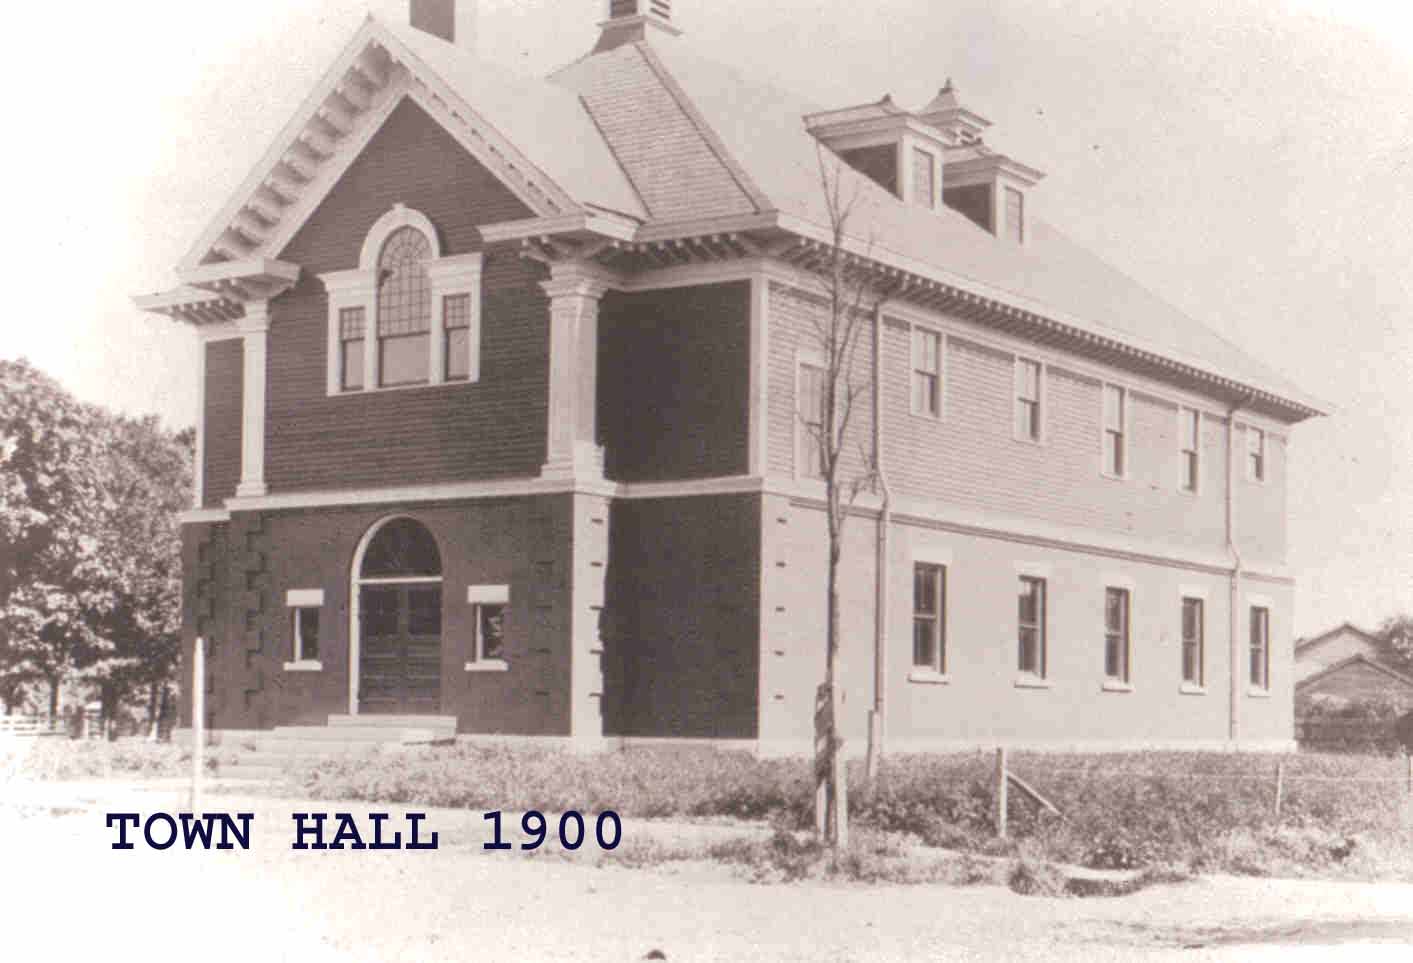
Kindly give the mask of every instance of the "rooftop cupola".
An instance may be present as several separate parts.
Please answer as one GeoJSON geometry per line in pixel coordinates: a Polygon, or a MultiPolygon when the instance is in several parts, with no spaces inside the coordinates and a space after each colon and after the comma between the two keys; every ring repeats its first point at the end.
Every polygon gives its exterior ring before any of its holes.
{"type": "Polygon", "coordinates": [[[950,77],[932,100],[917,113],[920,119],[941,131],[952,144],[964,144],[980,140],[983,132],[992,125],[990,121],[963,106],[950,77]]]}
{"type": "Polygon", "coordinates": [[[1023,245],[1028,240],[1029,192],[1044,176],[1042,172],[994,150],[984,143],[982,135],[992,123],[963,104],[949,77],[934,99],[919,111],[919,118],[941,133],[947,143],[943,156],[945,183],[943,202],[998,237],[1023,245]]]}
{"type": "Polygon", "coordinates": [[[805,122],[810,132],[848,164],[905,202],[937,210],[942,198],[943,153],[946,146],[938,131],[923,123],[917,116],[895,104],[889,94],[875,102],[806,115],[805,122]]]}
{"type": "Polygon", "coordinates": [[[475,51],[477,6],[477,0],[422,0],[408,0],[409,25],[423,32],[431,34],[471,52],[475,51]]]}
{"type": "Polygon", "coordinates": [[[594,49],[595,53],[613,49],[624,44],[649,39],[653,34],[680,35],[681,30],[672,23],[672,0],[608,0],[608,18],[599,24],[602,32],[594,49]]]}

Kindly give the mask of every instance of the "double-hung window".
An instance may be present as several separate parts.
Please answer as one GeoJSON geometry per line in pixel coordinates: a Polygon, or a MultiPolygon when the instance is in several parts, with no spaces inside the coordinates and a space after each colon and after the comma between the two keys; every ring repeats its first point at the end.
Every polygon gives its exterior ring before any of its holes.
{"type": "Polygon", "coordinates": [[[1269,689],[1269,609],[1263,606],[1254,606],[1250,608],[1249,637],[1250,655],[1249,682],[1252,687],[1261,690],[1269,689]]]}
{"type": "Polygon", "coordinates": [[[933,417],[939,416],[941,408],[941,373],[942,339],[940,333],[923,328],[913,328],[913,378],[912,407],[913,413],[933,417]]]}
{"type": "Polygon", "coordinates": [[[1127,684],[1130,680],[1130,592],[1127,588],[1107,587],[1105,591],[1105,675],[1108,680],[1127,684]]]}
{"type": "Polygon", "coordinates": [[[1182,659],[1182,680],[1185,685],[1200,688],[1204,685],[1204,600],[1200,598],[1184,597],[1182,601],[1181,631],[1182,659]]]}
{"type": "Polygon", "coordinates": [[[323,591],[319,589],[291,589],[286,592],[290,635],[289,660],[283,664],[286,671],[319,671],[322,667],[320,660],[320,616],[323,603],[323,591]]]}
{"type": "Polygon", "coordinates": [[[1025,440],[1038,441],[1041,436],[1042,399],[1041,395],[1042,377],[1041,363],[1017,357],[1014,371],[1015,393],[1015,432],[1017,437],[1025,440]]]}
{"type": "Polygon", "coordinates": [[[1266,474],[1266,439],[1264,431],[1248,424],[1246,431],[1247,443],[1247,475],[1250,480],[1260,482],[1265,480],[1266,474]]]}
{"type": "Polygon", "coordinates": [[[381,217],[365,237],[358,268],[320,274],[328,296],[328,357],[326,389],[329,396],[403,387],[479,381],[480,355],[481,252],[442,256],[435,227],[424,215],[398,205],[381,217]]]}
{"type": "Polygon", "coordinates": [[[464,666],[467,672],[505,671],[508,667],[507,661],[506,620],[509,609],[509,585],[476,585],[468,587],[467,600],[470,607],[468,650],[469,659],[464,666]]]}
{"type": "Polygon", "coordinates": [[[1197,410],[1182,407],[1178,408],[1180,447],[1180,487],[1184,491],[1197,493],[1200,476],[1199,446],[1200,442],[1200,414],[1197,410]]]}
{"type": "Polygon", "coordinates": [[[825,411],[825,370],[822,365],[803,360],[799,363],[798,378],[797,474],[803,477],[821,478],[825,475],[824,415],[825,411]]]}
{"type": "Polygon", "coordinates": [[[1126,470],[1126,392],[1122,387],[1105,384],[1103,389],[1103,470],[1105,474],[1118,478],[1124,477],[1126,470]]]}
{"type": "Polygon", "coordinates": [[[1043,679],[1046,674],[1046,582],[1043,578],[1021,575],[1019,579],[1018,614],[1018,668],[1021,673],[1043,679]]]}
{"type": "Polygon", "coordinates": [[[914,565],[913,667],[945,676],[947,670],[945,613],[946,609],[946,569],[941,564],[918,563],[914,565]]]}

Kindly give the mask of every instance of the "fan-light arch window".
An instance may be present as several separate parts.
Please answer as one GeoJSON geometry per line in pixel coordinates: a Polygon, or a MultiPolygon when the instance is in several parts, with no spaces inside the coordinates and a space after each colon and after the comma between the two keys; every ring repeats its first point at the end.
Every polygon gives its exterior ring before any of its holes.
{"type": "Polygon", "coordinates": [[[328,293],[328,351],[327,394],[338,395],[385,389],[479,381],[482,255],[478,252],[443,257],[436,226],[422,213],[398,205],[381,217],[365,235],[357,269],[319,275],[328,293]]]}

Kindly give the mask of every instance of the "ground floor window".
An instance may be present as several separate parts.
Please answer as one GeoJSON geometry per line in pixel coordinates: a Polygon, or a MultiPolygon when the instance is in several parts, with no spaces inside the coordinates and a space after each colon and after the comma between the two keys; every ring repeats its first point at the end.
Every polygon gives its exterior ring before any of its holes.
{"type": "Polygon", "coordinates": [[[945,567],[937,564],[917,563],[914,568],[914,648],[913,663],[915,668],[930,670],[939,674],[946,674],[945,629],[945,567]]]}
{"type": "Polygon", "coordinates": [[[1250,685],[1263,691],[1269,687],[1269,609],[1254,605],[1250,610],[1250,685]]]}
{"type": "Polygon", "coordinates": [[[319,659],[319,642],[320,610],[315,607],[297,607],[292,610],[293,662],[315,661],[319,659]]]}
{"type": "Polygon", "coordinates": [[[1204,679],[1203,657],[1204,641],[1204,601],[1199,598],[1186,598],[1182,598],[1182,677],[1184,684],[1202,687],[1204,679]]]}
{"type": "Polygon", "coordinates": [[[1126,683],[1130,681],[1130,596],[1129,589],[1110,587],[1105,589],[1105,676],[1111,680],[1126,683]]]}
{"type": "Polygon", "coordinates": [[[1042,678],[1046,675],[1046,583],[1044,579],[1031,576],[1019,576],[1018,628],[1018,667],[1021,672],[1042,678]]]}

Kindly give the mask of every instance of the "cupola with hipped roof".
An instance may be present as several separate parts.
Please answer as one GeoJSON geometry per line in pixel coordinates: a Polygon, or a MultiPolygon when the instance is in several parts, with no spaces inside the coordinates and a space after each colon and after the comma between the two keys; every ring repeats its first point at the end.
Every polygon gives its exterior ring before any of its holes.
{"type": "Polygon", "coordinates": [[[682,32],[672,22],[671,0],[608,0],[608,17],[600,25],[602,32],[594,49],[595,53],[613,49],[622,45],[647,39],[655,33],[676,36],[682,32]]]}

